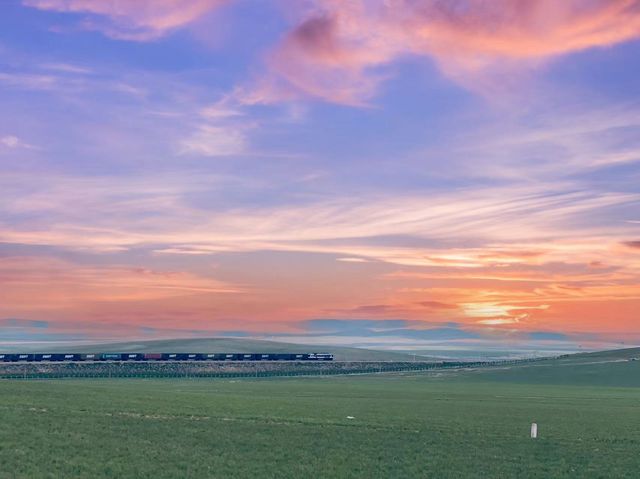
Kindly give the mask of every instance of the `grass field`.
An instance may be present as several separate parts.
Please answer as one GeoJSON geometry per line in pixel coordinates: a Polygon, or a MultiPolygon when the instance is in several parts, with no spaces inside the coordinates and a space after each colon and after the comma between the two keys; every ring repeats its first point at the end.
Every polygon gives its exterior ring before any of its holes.
{"type": "Polygon", "coordinates": [[[370,376],[244,380],[143,380],[133,379],[107,380],[0,381],[0,478],[195,478],[222,477],[295,478],[375,477],[438,478],[484,477],[596,478],[638,477],[640,462],[640,361],[603,363],[585,360],[516,367],[502,370],[450,371],[409,375],[387,374],[370,376]],[[529,439],[530,422],[539,422],[539,440],[529,439]]]}

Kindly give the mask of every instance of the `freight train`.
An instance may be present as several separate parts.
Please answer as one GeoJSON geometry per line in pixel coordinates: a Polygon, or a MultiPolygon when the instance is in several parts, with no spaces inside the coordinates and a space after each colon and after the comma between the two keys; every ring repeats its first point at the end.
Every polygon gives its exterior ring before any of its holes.
{"type": "Polygon", "coordinates": [[[335,357],[330,353],[92,353],[88,354],[68,353],[27,353],[25,354],[0,354],[0,362],[70,362],[93,361],[332,361],[335,357]]]}

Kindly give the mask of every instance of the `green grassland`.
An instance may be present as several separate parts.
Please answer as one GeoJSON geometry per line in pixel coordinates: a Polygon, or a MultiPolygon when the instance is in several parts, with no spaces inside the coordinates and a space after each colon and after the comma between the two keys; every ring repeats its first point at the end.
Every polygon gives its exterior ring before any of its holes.
{"type": "Polygon", "coordinates": [[[265,379],[127,379],[24,381],[0,381],[0,478],[207,478],[211,477],[314,478],[468,478],[483,477],[598,478],[638,477],[640,458],[640,361],[621,361],[627,352],[607,355],[504,368],[360,376],[265,379]],[[539,439],[529,439],[530,422],[539,423],[539,439]]]}

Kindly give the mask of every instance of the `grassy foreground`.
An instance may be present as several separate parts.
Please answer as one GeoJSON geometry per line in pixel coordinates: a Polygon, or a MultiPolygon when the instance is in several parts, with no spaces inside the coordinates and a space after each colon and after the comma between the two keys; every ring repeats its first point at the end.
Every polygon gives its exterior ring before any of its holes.
{"type": "Polygon", "coordinates": [[[609,363],[601,384],[592,376],[587,386],[577,366],[564,367],[564,381],[557,380],[562,372],[536,367],[498,371],[439,372],[410,375],[390,374],[376,376],[242,380],[147,380],[131,379],[107,380],[0,381],[0,478],[210,478],[257,477],[261,478],[338,477],[378,478],[548,477],[636,477],[640,466],[640,388],[624,378],[640,376],[640,362],[609,363]],[[539,422],[539,440],[528,438],[531,421],[539,422]],[[611,376],[621,381],[611,384],[611,376]]]}

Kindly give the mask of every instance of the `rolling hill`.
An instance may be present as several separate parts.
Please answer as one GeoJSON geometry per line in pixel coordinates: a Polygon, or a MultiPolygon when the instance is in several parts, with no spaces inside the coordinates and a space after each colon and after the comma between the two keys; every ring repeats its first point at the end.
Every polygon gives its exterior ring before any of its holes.
{"type": "Polygon", "coordinates": [[[484,380],[488,380],[503,383],[558,386],[627,387],[640,387],[640,348],[625,349],[573,354],[547,360],[520,364],[504,367],[478,369],[469,373],[470,376],[476,375],[484,380]]]}

